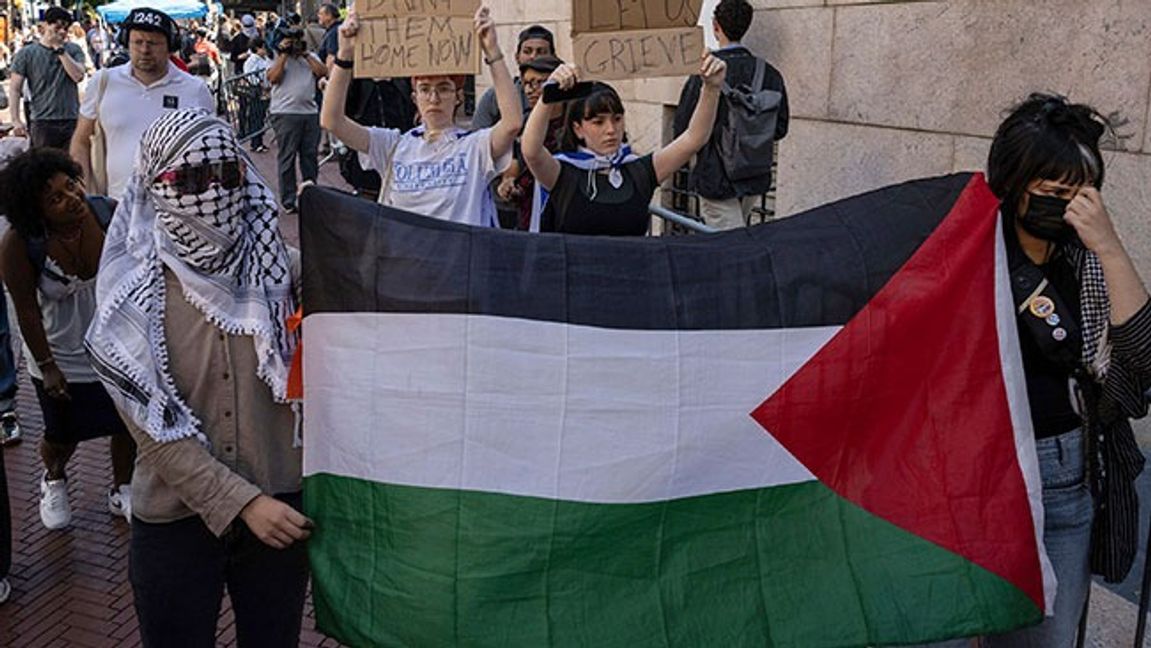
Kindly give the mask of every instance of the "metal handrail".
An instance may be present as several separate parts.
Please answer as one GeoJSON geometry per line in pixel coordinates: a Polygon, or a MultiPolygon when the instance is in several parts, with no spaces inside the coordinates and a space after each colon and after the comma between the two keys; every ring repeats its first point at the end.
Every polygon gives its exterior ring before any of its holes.
{"type": "Polygon", "coordinates": [[[701,233],[715,233],[720,230],[684,215],[659,206],[649,205],[649,212],[653,215],[696,232],[701,233]]]}

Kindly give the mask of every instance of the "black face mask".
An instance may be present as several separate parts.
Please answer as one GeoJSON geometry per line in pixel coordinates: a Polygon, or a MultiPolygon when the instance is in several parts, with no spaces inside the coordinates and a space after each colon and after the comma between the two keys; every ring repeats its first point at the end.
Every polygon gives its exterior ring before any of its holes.
{"type": "Polygon", "coordinates": [[[1073,226],[1066,222],[1063,218],[1070,201],[1051,196],[1036,195],[1032,193],[1029,197],[1027,211],[1018,216],[1018,222],[1025,231],[1038,238],[1058,243],[1069,242],[1076,238],[1076,232],[1073,226]]]}

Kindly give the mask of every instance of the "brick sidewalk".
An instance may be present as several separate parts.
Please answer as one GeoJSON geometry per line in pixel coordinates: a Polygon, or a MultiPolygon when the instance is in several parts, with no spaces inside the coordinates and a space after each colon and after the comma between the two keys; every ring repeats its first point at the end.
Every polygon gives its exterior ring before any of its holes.
{"type": "MultiPolygon", "coordinates": [[[[13,519],[13,565],[9,580],[14,590],[8,602],[0,606],[0,646],[26,647],[105,646],[140,646],[131,588],[127,579],[128,523],[108,513],[106,496],[111,480],[107,438],[82,443],[69,465],[69,489],[73,510],[72,525],[66,530],[48,531],[39,520],[39,481],[43,468],[37,451],[43,424],[35,393],[23,368],[17,407],[25,437],[23,443],[3,450],[13,519]]],[[[337,642],[315,631],[309,597],[301,640],[302,646],[339,646],[337,642]]],[[[233,616],[226,599],[218,628],[218,646],[235,646],[233,616]]],[[[253,157],[257,167],[274,188],[277,180],[274,150],[253,157]]],[[[320,184],[346,188],[333,161],[321,167],[320,184]]],[[[298,241],[295,217],[286,217],[281,226],[290,243],[298,241]]]]}

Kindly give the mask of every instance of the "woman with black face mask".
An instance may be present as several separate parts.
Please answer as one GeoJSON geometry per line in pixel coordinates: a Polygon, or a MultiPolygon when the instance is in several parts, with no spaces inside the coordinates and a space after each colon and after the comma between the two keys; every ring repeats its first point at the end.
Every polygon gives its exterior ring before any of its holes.
{"type": "Polygon", "coordinates": [[[1146,290],[1114,228],[1100,193],[1105,173],[1099,143],[1108,129],[1106,119],[1088,105],[1072,104],[1062,97],[1034,94],[1012,111],[996,132],[988,160],[988,184],[1000,200],[1020,346],[1042,479],[1044,510],[1044,542],[1058,581],[1052,615],[1035,627],[985,639],[984,646],[1073,646],[1093,571],[1112,581],[1122,580],[1130,567],[1137,548],[1138,504],[1132,483],[1144,465],[1128,420],[1147,414],[1146,392],[1151,383],[1151,311],[1146,290]]]}

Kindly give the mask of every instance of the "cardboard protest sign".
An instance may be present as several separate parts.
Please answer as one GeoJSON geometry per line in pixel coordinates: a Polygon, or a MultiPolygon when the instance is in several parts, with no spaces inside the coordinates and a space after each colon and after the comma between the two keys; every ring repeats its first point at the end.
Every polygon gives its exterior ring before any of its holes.
{"type": "Polygon", "coordinates": [[[356,7],[357,14],[361,19],[368,18],[379,18],[387,16],[447,16],[472,17],[479,5],[478,0],[356,0],[356,7]]]}
{"type": "Polygon", "coordinates": [[[572,34],[595,32],[625,31],[649,29],[665,29],[697,26],[703,0],[573,0],[572,34]]]}
{"type": "Polygon", "coordinates": [[[360,0],[358,4],[361,27],[357,39],[353,73],[358,78],[399,77],[432,74],[477,74],[482,47],[474,31],[474,15],[480,0],[360,0]]]}
{"type": "Polygon", "coordinates": [[[685,75],[697,73],[704,44],[702,28],[697,26],[703,0],[574,0],[572,31],[575,63],[592,79],[609,80],[685,75]]]}
{"type": "Polygon", "coordinates": [[[698,27],[685,28],[577,34],[573,36],[574,62],[591,78],[602,80],[628,79],[696,74],[699,70],[704,43],[702,28],[698,27]]]}

